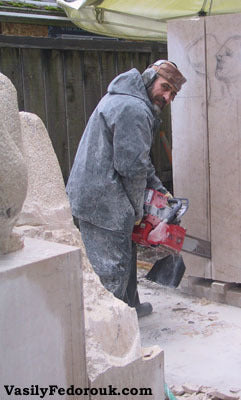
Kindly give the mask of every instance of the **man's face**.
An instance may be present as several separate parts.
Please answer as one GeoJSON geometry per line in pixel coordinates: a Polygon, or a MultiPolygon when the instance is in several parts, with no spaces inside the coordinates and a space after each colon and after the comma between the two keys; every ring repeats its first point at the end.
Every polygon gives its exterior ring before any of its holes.
{"type": "Polygon", "coordinates": [[[156,105],[159,110],[161,110],[166,106],[164,105],[170,104],[171,101],[173,101],[176,95],[176,91],[174,88],[167,80],[160,76],[158,76],[158,77],[150,88],[149,91],[149,96],[151,101],[155,108],[156,105]]]}

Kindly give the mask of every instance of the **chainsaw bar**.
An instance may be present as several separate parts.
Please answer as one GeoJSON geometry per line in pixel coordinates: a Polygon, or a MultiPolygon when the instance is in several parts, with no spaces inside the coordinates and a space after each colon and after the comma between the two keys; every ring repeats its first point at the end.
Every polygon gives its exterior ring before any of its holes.
{"type": "Polygon", "coordinates": [[[182,251],[198,256],[211,259],[211,243],[208,241],[198,238],[192,236],[186,235],[184,241],[182,249],[182,251]]]}

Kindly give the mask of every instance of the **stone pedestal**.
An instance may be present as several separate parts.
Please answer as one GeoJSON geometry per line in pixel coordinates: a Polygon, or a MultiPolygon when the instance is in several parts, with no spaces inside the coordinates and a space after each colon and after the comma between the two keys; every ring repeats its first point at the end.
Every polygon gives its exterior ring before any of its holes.
{"type": "MultiPolygon", "coordinates": [[[[4,385],[14,385],[13,393],[16,388],[30,388],[33,384],[42,387],[48,387],[53,384],[66,389],[71,385],[84,388],[88,386],[86,371],[83,301],[82,294],[82,276],[80,254],[80,249],[73,247],[35,239],[25,238],[25,246],[23,250],[0,256],[0,301],[1,305],[0,316],[1,333],[0,338],[0,396],[3,400],[11,398],[7,395],[4,385]]],[[[75,396],[61,395],[63,399],[75,399],[75,396]]],[[[32,395],[33,399],[40,399],[39,395],[32,395]]],[[[50,398],[47,394],[45,398],[50,398]]]]}

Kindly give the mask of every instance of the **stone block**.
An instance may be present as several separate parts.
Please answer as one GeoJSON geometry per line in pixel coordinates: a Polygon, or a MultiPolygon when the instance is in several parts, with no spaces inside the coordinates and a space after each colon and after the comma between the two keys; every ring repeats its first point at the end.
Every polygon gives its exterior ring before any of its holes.
{"type": "MultiPolygon", "coordinates": [[[[65,389],[71,385],[82,387],[88,387],[86,367],[84,331],[84,320],[80,250],[77,248],[35,239],[25,238],[25,248],[16,252],[0,256],[0,297],[1,301],[0,322],[1,329],[0,342],[0,357],[1,361],[0,382],[0,397],[4,400],[9,398],[3,385],[14,385],[21,388],[30,388],[32,384],[41,387],[47,387],[52,384],[65,389]]],[[[75,397],[64,395],[60,397],[70,399],[75,397]]]]}
{"type": "MultiPolygon", "coordinates": [[[[110,382],[113,387],[117,388],[116,393],[118,393],[118,399],[123,400],[128,398],[140,400],[144,399],[165,400],[164,389],[164,354],[163,350],[160,350],[159,346],[151,346],[153,347],[143,349],[143,356],[132,363],[121,367],[114,367],[105,372],[104,376],[100,376],[90,383],[91,387],[104,387],[109,388],[110,382]],[[123,388],[128,390],[123,392],[123,388]]],[[[104,396],[95,396],[95,400],[101,400],[104,396]]]]}
{"type": "Polygon", "coordinates": [[[231,285],[227,283],[223,282],[214,281],[213,283],[212,281],[212,291],[217,294],[221,295],[225,295],[227,291],[230,287],[231,285]]]}
{"type": "Polygon", "coordinates": [[[225,15],[206,18],[207,46],[207,67],[210,77],[212,96],[209,106],[208,128],[209,132],[210,176],[212,207],[211,213],[212,239],[213,279],[230,282],[241,282],[241,267],[240,263],[241,255],[241,217],[240,213],[241,201],[241,191],[240,187],[241,169],[240,154],[241,148],[240,137],[241,121],[240,117],[241,111],[240,93],[241,87],[241,15],[225,15]],[[209,46],[209,36],[215,32],[216,44],[215,48],[209,46]]]}
{"type": "MultiPolygon", "coordinates": [[[[181,71],[187,79],[187,81],[178,95],[172,105],[172,130],[173,152],[173,178],[174,192],[175,196],[188,198],[190,203],[189,210],[182,220],[182,226],[186,228],[188,234],[206,240],[210,240],[209,172],[208,159],[207,107],[206,102],[207,94],[206,83],[205,60],[204,19],[195,19],[191,20],[181,19],[177,21],[170,21],[168,24],[168,50],[169,60],[176,62],[181,71]]],[[[200,259],[202,258],[183,253],[184,261],[187,267],[187,275],[203,277],[210,277],[210,260],[200,259]]]]}
{"type": "Polygon", "coordinates": [[[231,288],[226,292],[225,303],[226,303],[233,306],[241,307],[241,288],[237,287],[239,288],[231,288]]]}
{"type": "MultiPolygon", "coordinates": [[[[187,273],[193,276],[199,276],[225,282],[241,282],[241,268],[240,264],[241,254],[241,217],[240,213],[241,203],[240,187],[241,173],[240,153],[241,149],[240,135],[241,121],[240,117],[241,111],[240,93],[241,89],[241,68],[240,64],[241,54],[241,14],[233,15],[219,15],[205,18],[183,19],[176,21],[170,21],[168,25],[168,49],[169,59],[175,61],[188,80],[172,105],[173,133],[173,170],[175,195],[190,198],[190,208],[187,214],[183,219],[183,223],[189,234],[211,241],[212,253],[212,261],[193,261],[189,256],[185,256],[185,262],[190,264],[187,273]]],[[[213,291],[214,295],[218,296],[217,292],[213,291]]]]}
{"type": "Polygon", "coordinates": [[[183,287],[181,284],[180,288],[181,292],[191,295],[196,296],[200,298],[204,298],[211,299],[212,295],[212,292],[211,287],[212,281],[207,279],[199,278],[198,278],[194,276],[190,276],[186,278],[183,287]]]}
{"type": "Polygon", "coordinates": [[[213,281],[211,287],[211,297],[212,301],[223,303],[225,303],[227,302],[226,297],[227,290],[230,288],[231,284],[230,284],[223,282],[213,281]]]}

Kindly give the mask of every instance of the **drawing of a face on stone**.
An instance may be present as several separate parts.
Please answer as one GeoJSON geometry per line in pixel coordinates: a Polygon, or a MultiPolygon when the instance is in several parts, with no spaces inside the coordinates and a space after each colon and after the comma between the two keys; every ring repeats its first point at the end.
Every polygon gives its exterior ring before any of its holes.
{"type": "MultiPolygon", "coordinates": [[[[202,79],[202,86],[206,84],[207,86],[207,97],[210,105],[212,100],[212,79],[215,74],[216,64],[216,60],[215,56],[218,48],[220,48],[220,44],[217,39],[215,35],[211,34],[207,34],[206,37],[202,36],[193,41],[188,45],[186,49],[187,55],[187,59],[192,68],[196,72],[195,83],[196,85],[196,78],[197,76],[202,79]],[[208,69],[206,65],[207,60],[207,53],[209,56],[209,64],[208,69]],[[206,77],[206,83],[203,81],[206,77]]],[[[206,107],[203,105],[204,109],[206,107]]]]}
{"type": "Polygon", "coordinates": [[[197,74],[204,75],[205,71],[204,54],[202,50],[204,45],[204,37],[201,37],[196,40],[190,44],[187,48],[187,53],[188,61],[194,70],[197,74]]]}
{"type": "Polygon", "coordinates": [[[206,73],[205,62],[205,53],[207,49],[210,55],[214,55],[220,46],[215,35],[211,34],[207,34],[206,37],[206,41],[204,40],[204,36],[201,37],[190,43],[188,47],[187,48],[187,53],[188,61],[196,73],[200,75],[205,75],[206,73]]]}
{"type": "Polygon", "coordinates": [[[241,74],[241,36],[237,35],[228,39],[221,47],[216,54],[216,61],[217,61],[215,74],[216,78],[225,82],[228,84],[235,81],[241,74]]]}

